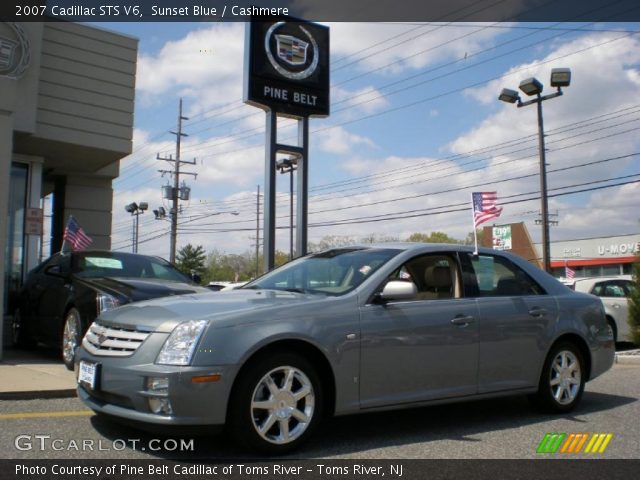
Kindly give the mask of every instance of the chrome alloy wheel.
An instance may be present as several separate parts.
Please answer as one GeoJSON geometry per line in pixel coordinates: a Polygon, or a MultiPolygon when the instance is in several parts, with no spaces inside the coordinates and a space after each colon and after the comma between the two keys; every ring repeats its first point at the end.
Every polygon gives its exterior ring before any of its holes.
{"type": "Polygon", "coordinates": [[[251,417],[253,426],[261,438],[271,443],[281,445],[294,441],[306,431],[312,420],[315,410],[315,396],[312,383],[304,372],[294,367],[288,366],[281,366],[272,370],[262,377],[255,388],[251,398],[251,417]]]}
{"type": "Polygon", "coordinates": [[[550,382],[551,392],[556,402],[562,405],[567,405],[573,402],[579,393],[581,384],[581,372],[580,363],[574,353],[568,350],[561,350],[554,359],[551,366],[550,377],[550,382]]]}
{"type": "Polygon", "coordinates": [[[79,345],[80,341],[81,328],[80,323],[80,318],[77,310],[71,309],[67,314],[64,325],[62,347],[62,354],[65,365],[72,367],[76,350],[79,345]]]}

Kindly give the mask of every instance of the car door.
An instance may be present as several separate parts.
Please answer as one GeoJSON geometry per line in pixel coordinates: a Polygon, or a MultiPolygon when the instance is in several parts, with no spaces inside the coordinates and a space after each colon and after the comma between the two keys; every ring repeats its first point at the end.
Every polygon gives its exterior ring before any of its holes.
{"type": "Polygon", "coordinates": [[[476,298],[479,313],[478,320],[479,349],[478,378],[479,393],[486,393],[526,388],[537,385],[539,381],[538,375],[546,354],[548,336],[556,321],[558,313],[556,299],[548,294],[522,269],[505,257],[499,255],[463,253],[461,257],[465,281],[465,295],[476,298]]]}
{"type": "Polygon", "coordinates": [[[627,280],[609,280],[596,283],[590,292],[600,298],[605,308],[606,314],[614,319],[616,326],[618,340],[630,340],[630,331],[628,323],[628,298],[630,295],[630,289],[629,285],[631,282],[627,280]]]}
{"type": "Polygon", "coordinates": [[[361,308],[361,344],[360,399],[362,408],[367,408],[475,394],[477,389],[477,308],[474,300],[461,297],[460,271],[455,254],[432,254],[415,257],[391,275],[415,283],[418,293],[413,299],[381,303],[369,302],[361,308]],[[436,287],[430,284],[436,268],[448,273],[448,280],[440,278],[436,287]]]}
{"type": "Polygon", "coordinates": [[[61,333],[63,318],[65,313],[65,309],[72,291],[72,287],[70,279],[70,254],[62,254],[57,256],[54,260],[43,269],[37,280],[36,287],[39,293],[35,307],[36,311],[38,330],[38,335],[52,341],[57,341],[61,333]]]}

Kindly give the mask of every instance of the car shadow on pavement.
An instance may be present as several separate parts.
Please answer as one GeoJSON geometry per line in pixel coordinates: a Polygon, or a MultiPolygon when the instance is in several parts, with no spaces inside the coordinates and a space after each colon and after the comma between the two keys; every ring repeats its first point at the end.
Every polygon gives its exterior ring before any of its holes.
{"type": "Polygon", "coordinates": [[[42,346],[38,346],[30,349],[10,348],[3,349],[3,356],[2,361],[7,364],[20,364],[24,365],[47,364],[58,364],[63,365],[60,350],[55,349],[42,346]]]}
{"type": "Polygon", "coordinates": [[[475,436],[489,432],[522,428],[560,419],[569,420],[577,423],[575,430],[584,430],[582,416],[636,402],[637,398],[607,394],[586,392],[578,409],[568,414],[560,415],[542,413],[533,408],[525,397],[516,397],[468,402],[387,412],[363,414],[346,417],[336,417],[325,423],[322,430],[306,445],[302,454],[307,457],[334,455],[344,455],[364,450],[447,440],[470,442],[480,441],[475,436]]]}
{"type": "MultiPolygon", "coordinates": [[[[563,415],[554,415],[537,412],[524,397],[513,397],[407,409],[336,417],[324,421],[309,442],[293,454],[279,458],[299,459],[318,458],[355,454],[373,449],[447,440],[467,442],[477,442],[482,441],[472,437],[485,433],[525,427],[559,419],[577,422],[576,430],[583,430],[581,416],[610,409],[638,401],[634,398],[586,391],[580,406],[575,412],[563,415]]],[[[218,461],[236,459],[260,459],[254,455],[245,452],[228,440],[228,435],[223,433],[215,435],[184,435],[185,439],[194,438],[194,451],[183,452],[175,451],[145,451],[145,455],[161,459],[204,461],[218,461]]],[[[91,419],[94,428],[108,439],[129,438],[139,438],[143,444],[151,439],[163,438],[167,436],[143,432],[115,422],[102,416],[96,416],[91,419]]]]}

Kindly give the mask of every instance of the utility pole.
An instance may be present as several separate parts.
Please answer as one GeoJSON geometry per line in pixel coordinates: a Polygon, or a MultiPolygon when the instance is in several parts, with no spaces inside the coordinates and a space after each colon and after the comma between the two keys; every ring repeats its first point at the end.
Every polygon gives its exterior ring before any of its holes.
{"type": "Polygon", "coordinates": [[[180,175],[191,175],[197,178],[197,173],[191,172],[180,172],[180,164],[186,164],[195,165],[197,161],[181,161],[181,138],[189,135],[182,132],[182,121],[189,118],[182,115],[182,99],[180,99],[177,126],[177,132],[169,132],[176,135],[176,158],[164,158],[157,155],[157,159],[173,163],[174,169],[170,171],[166,170],[159,170],[163,175],[167,173],[172,175],[174,180],[171,195],[172,204],[171,215],[170,261],[175,264],[177,237],[177,231],[179,207],[179,200],[188,198],[188,190],[180,188],[180,175]]]}
{"type": "Polygon", "coordinates": [[[259,256],[260,234],[260,185],[257,185],[257,190],[256,213],[256,279],[259,275],[259,256]]]}

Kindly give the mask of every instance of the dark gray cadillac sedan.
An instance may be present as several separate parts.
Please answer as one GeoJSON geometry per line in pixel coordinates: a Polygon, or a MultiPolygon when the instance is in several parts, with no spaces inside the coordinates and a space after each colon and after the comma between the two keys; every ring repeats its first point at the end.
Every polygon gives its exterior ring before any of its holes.
{"type": "Polygon", "coordinates": [[[230,434],[250,448],[278,454],[289,451],[307,439],[324,416],[527,393],[536,404],[547,411],[566,412],[578,405],[586,382],[608,370],[614,361],[614,345],[601,302],[595,297],[574,292],[519,257],[483,248],[476,255],[471,248],[451,245],[387,244],[338,248],[297,259],[234,291],[164,298],[127,305],[105,313],[91,325],[76,356],[79,397],[96,412],[148,425],[163,426],[227,426],[230,434]]]}

